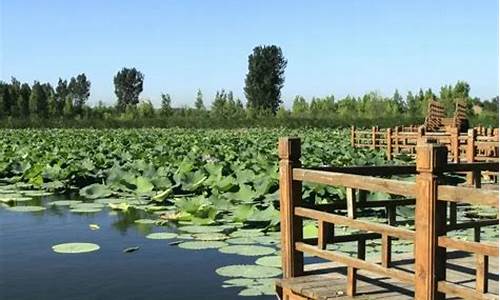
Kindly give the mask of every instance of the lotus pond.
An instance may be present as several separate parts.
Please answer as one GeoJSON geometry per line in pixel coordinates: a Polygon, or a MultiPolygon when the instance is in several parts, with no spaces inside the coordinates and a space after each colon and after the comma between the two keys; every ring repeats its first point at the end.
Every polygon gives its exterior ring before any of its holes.
{"type": "MultiPolygon", "coordinates": [[[[252,299],[273,299],[273,278],[280,276],[277,140],[279,136],[299,136],[303,138],[303,162],[304,166],[333,165],[371,165],[388,164],[383,153],[365,149],[351,149],[346,131],[309,129],[299,130],[253,129],[245,130],[122,129],[116,130],[0,130],[0,297],[7,299],[187,299],[203,296],[209,299],[234,299],[238,295],[252,299]]],[[[344,198],[345,190],[318,185],[304,185],[304,199],[309,202],[324,203],[344,198]]],[[[462,207],[459,212],[459,219],[496,218],[496,212],[477,207],[462,207]]],[[[397,221],[400,226],[412,227],[413,208],[399,209],[397,221]]],[[[384,222],[385,211],[375,209],[364,212],[363,218],[384,222]]],[[[395,241],[395,254],[411,252],[413,246],[403,241],[395,241]]],[[[348,255],[355,255],[356,249],[352,242],[333,246],[348,255]]],[[[379,255],[380,244],[375,241],[367,244],[368,257],[379,255]]],[[[312,237],[318,233],[315,223],[304,223],[304,235],[312,237]]],[[[498,227],[483,228],[485,238],[498,239],[498,227]]],[[[369,200],[388,199],[391,195],[376,193],[369,195],[369,200]]],[[[472,231],[455,232],[465,239],[472,236],[472,231]]],[[[408,160],[402,156],[398,164],[408,160]]],[[[338,227],[345,232],[352,232],[346,228],[338,227]]]]}

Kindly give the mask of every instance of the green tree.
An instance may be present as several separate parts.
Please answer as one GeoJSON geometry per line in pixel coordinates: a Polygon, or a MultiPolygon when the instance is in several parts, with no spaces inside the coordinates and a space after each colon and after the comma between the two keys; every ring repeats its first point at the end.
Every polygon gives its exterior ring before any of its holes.
{"type": "Polygon", "coordinates": [[[173,110],[171,104],[171,97],[168,93],[166,94],[161,94],[161,114],[164,116],[170,116],[173,114],[173,110]]]}
{"type": "Polygon", "coordinates": [[[58,83],[55,90],[55,94],[56,110],[58,115],[59,115],[63,114],[64,106],[65,106],[65,102],[70,93],[70,89],[69,89],[67,80],[63,80],[59,77],[58,83]]]}
{"type": "Polygon", "coordinates": [[[90,88],[91,84],[89,80],[87,80],[86,75],[83,73],[71,78],[68,87],[69,93],[73,99],[73,104],[74,112],[81,115],[83,111],[83,107],[87,101],[90,95],[90,88]]]}
{"type": "Polygon", "coordinates": [[[73,109],[73,101],[72,97],[68,95],[65,100],[63,110],[63,114],[66,118],[70,118],[72,117],[74,112],[73,109]]]}
{"type": "Polygon", "coordinates": [[[11,113],[12,99],[10,91],[9,84],[0,81],[0,116],[9,116],[11,113]]]}
{"type": "Polygon", "coordinates": [[[220,90],[222,91],[217,91],[213,102],[212,103],[211,109],[211,113],[218,116],[225,116],[225,114],[227,107],[227,95],[224,89],[220,90]]]}
{"type": "Polygon", "coordinates": [[[203,101],[203,95],[200,89],[198,89],[196,97],[195,106],[196,110],[200,111],[204,111],[205,109],[205,107],[203,101]]]}
{"type": "Polygon", "coordinates": [[[296,116],[303,116],[309,112],[309,106],[305,98],[301,96],[297,95],[294,99],[293,101],[292,108],[292,114],[296,116]]]}
{"type": "Polygon", "coordinates": [[[143,91],[143,87],[144,75],[135,68],[130,69],[128,68],[124,68],[116,74],[114,78],[115,92],[118,99],[117,106],[118,111],[123,112],[127,106],[136,106],[139,101],[139,94],[143,91]]]}
{"type": "Polygon", "coordinates": [[[405,107],[404,103],[403,98],[400,94],[398,90],[397,88],[393,94],[392,101],[395,107],[395,109],[398,113],[402,113],[406,110],[405,107]]]}
{"type": "Polygon", "coordinates": [[[154,108],[150,100],[149,99],[145,99],[141,101],[140,102],[137,109],[138,111],[139,117],[144,118],[149,118],[154,116],[154,108]]]}
{"type": "Polygon", "coordinates": [[[268,111],[275,113],[282,102],[281,97],[281,90],[284,84],[284,74],[287,62],[282,53],[282,49],[272,44],[271,46],[258,46],[253,49],[253,53],[248,56],[248,72],[246,76],[244,90],[247,101],[247,106],[255,110],[268,111]]]}
{"type": "Polygon", "coordinates": [[[45,92],[44,86],[39,83],[36,80],[32,87],[32,91],[31,92],[29,101],[30,115],[39,117],[43,118],[47,117],[48,113],[48,101],[47,96],[45,92]]]}
{"type": "Polygon", "coordinates": [[[18,108],[19,116],[25,118],[29,116],[30,112],[30,107],[29,107],[31,91],[30,85],[26,83],[22,83],[19,95],[17,99],[17,104],[18,108]]]}

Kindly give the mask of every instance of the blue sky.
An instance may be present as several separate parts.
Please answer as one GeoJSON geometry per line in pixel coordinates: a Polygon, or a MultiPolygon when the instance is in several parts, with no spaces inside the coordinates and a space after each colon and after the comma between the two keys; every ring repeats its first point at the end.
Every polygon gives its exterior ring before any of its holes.
{"type": "Polygon", "coordinates": [[[84,71],[92,82],[91,103],[101,100],[109,104],[115,101],[112,79],[115,73],[123,67],[136,67],[145,74],[144,92],[140,95],[159,103],[160,93],[167,92],[172,95],[174,105],[192,105],[198,88],[203,91],[206,103],[210,102],[217,89],[233,90],[235,95],[243,99],[244,78],[247,71],[247,58],[255,45],[275,44],[281,47],[288,61],[283,97],[288,107],[294,95],[300,94],[307,97],[334,94],[339,98],[348,94],[358,95],[374,90],[390,97],[397,87],[404,96],[408,90],[430,87],[437,91],[441,85],[463,80],[470,82],[472,95],[490,99],[498,94],[498,0],[426,0],[412,1],[390,0],[371,1],[367,0],[338,1],[206,0],[136,0],[37,1],[0,0],[1,20],[0,52],[1,62],[1,80],[9,80],[12,75],[23,81],[48,81],[55,84],[59,77],[68,78],[84,71]]]}

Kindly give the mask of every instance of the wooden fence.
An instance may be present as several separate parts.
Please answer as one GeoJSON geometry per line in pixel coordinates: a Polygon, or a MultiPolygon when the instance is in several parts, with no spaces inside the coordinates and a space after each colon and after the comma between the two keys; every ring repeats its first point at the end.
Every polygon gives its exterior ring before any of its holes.
{"type": "MultiPolygon", "coordinates": [[[[447,162],[448,150],[446,146],[426,141],[422,139],[416,147],[416,166],[383,166],[334,168],[326,167],[307,169],[301,168],[301,147],[300,140],[296,138],[282,138],[279,142],[280,174],[280,200],[282,260],[283,278],[299,277],[304,274],[304,253],[309,254],[347,266],[346,294],[350,296],[356,296],[357,269],[361,269],[414,285],[415,299],[430,300],[444,299],[444,295],[448,294],[468,299],[499,299],[488,292],[486,276],[488,272],[488,256],[498,256],[498,246],[480,242],[480,227],[498,224],[498,220],[481,220],[458,224],[452,209],[448,217],[447,204],[467,203],[493,206],[498,208],[498,191],[443,185],[438,183],[444,172],[469,172],[480,173],[486,171],[498,172],[498,163],[491,162],[455,163],[447,162]],[[446,281],[446,249],[456,249],[473,253],[477,256],[476,288],[472,289],[446,281]],[[343,202],[336,202],[332,204],[308,205],[302,203],[302,182],[325,184],[346,188],[348,198],[343,202]],[[391,267],[391,241],[396,238],[413,241],[415,260],[414,273],[391,267]],[[415,220],[415,231],[395,226],[395,207],[404,205],[416,205],[415,220]],[[360,209],[374,206],[387,208],[387,225],[356,219],[357,213],[360,209]],[[366,240],[382,239],[381,264],[365,261],[365,248],[366,240]],[[348,242],[357,241],[357,257],[351,257],[326,248],[326,244],[348,242]],[[475,242],[467,242],[446,236],[447,231],[475,227],[475,242]],[[303,239],[302,225],[304,218],[315,220],[318,225],[318,236],[313,239],[303,239]],[[366,201],[366,193],[370,192],[381,192],[408,197],[408,199],[381,201],[366,201]],[[366,233],[337,236],[334,232],[335,225],[347,226],[366,233]],[[401,181],[376,177],[376,176],[416,174],[416,182],[401,181]],[[347,209],[345,214],[334,213],[334,209],[347,209]]],[[[283,299],[310,299],[294,294],[289,288],[283,288],[283,299]]]]}
{"type": "MultiPolygon", "coordinates": [[[[390,128],[382,130],[375,126],[370,130],[358,130],[353,126],[351,129],[351,145],[354,147],[363,147],[375,149],[384,150],[388,159],[392,160],[396,155],[403,154],[414,156],[416,152],[417,141],[423,137],[431,138],[446,146],[448,150],[450,160],[454,162],[466,162],[499,161],[499,133],[498,129],[480,127],[471,129],[466,133],[460,133],[457,127],[449,127],[446,132],[426,132],[424,127],[422,126],[415,130],[415,126],[390,128]]],[[[475,179],[472,174],[468,179],[471,185],[475,179]]]]}

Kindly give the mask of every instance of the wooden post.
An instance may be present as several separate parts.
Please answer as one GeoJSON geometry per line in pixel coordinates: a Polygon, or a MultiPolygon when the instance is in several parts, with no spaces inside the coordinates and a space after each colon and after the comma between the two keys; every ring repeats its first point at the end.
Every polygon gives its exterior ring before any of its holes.
{"type": "MultiPolygon", "coordinates": [[[[488,293],[488,275],[489,257],[484,255],[479,254],[475,254],[476,258],[476,290],[480,293],[488,293]]],[[[474,242],[480,242],[481,227],[477,225],[474,229],[474,242]]]]}
{"type": "Polygon", "coordinates": [[[327,243],[332,241],[334,236],[334,224],[326,222],[319,220],[318,223],[318,248],[322,250],[326,250],[327,243]]]}
{"type": "Polygon", "coordinates": [[[374,125],[372,128],[372,149],[376,149],[376,128],[374,125]]]}
{"type": "Polygon", "coordinates": [[[400,128],[401,128],[400,126],[396,126],[395,128],[395,132],[394,139],[395,148],[394,150],[396,154],[399,154],[399,139],[398,135],[399,137],[400,128]]]}
{"type": "Polygon", "coordinates": [[[437,189],[438,187],[438,178],[442,169],[447,163],[447,147],[437,144],[431,143],[421,140],[417,147],[417,155],[416,164],[418,174],[416,178],[416,190],[415,235],[415,299],[424,300],[440,300],[445,299],[445,294],[437,292],[437,282],[445,279],[446,272],[446,249],[438,246],[438,237],[446,234],[446,202],[438,201],[437,189]]]}
{"type": "Polygon", "coordinates": [[[386,138],[386,151],[387,158],[388,160],[392,160],[392,129],[390,128],[387,129],[386,138]]]}
{"type": "MultiPolygon", "coordinates": [[[[469,162],[474,162],[475,160],[476,147],[475,145],[476,137],[477,133],[475,129],[469,129],[468,131],[468,135],[466,151],[466,161],[469,162]]],[[[472,185],[475,183],[474,172],[468,172],[467,177],[467,184],[472,185]]]]}
{"type": "Polygon", "coordinates": [[[279,138],[279,145],[280,171],[280,216],[282,255],[282,262],[283,278],[297,277],[303,274],[303,253],[296,250],[295,245],[296,242],[302,241],[303,230],[302,225],[302,219],[294,215],[294,208],[301,204],[302,182],[293,180],[293,168],[301,168],[300,158],[301,154],[301,143],[299,138],[288,138],[279,138]]]}
{"type": "Polygon", "coordinates": [[[351,145],[353,148],[357,146],[355,144],[356,140],[356,136],[355,132],[356,128],[353,124],[353,126],[351,126],[351,145]]]}
{"type": "MultiPolygon", "coordinates": [[[[392,238],[386,234],[382,234],[381,247],[381,262],[382,266],[387,268],[390,267],[392,258],[392,238]]],[[[387,219],[387,223],[392,226],[396,226],[396,211],[395,206],[388,206],[386,207],[387,219]]]]}
{"type": "MultiPolygon", "coordinates": [[[[352,219],[356,218],[356,190],[351,188],[346,188],[347,216],[352,219]]],[[[356,292],[357,268],[347,267],[347,283],[346,294],[351,297],[355,296],[356,292]]],[[[358,240],[358,256],[360,255],[361,247],[363,247],[358,240]]]]}
{"type": "Polygon", "coordinates": [[[451,153],[453,157],[453,162],[458,163],[459,161],[460,154],[460,150],[459,145],[460,147],[459,138],[459,132],[458,127],[450,127],[449,129],[450,137],[450,141],[451,153]]]}

